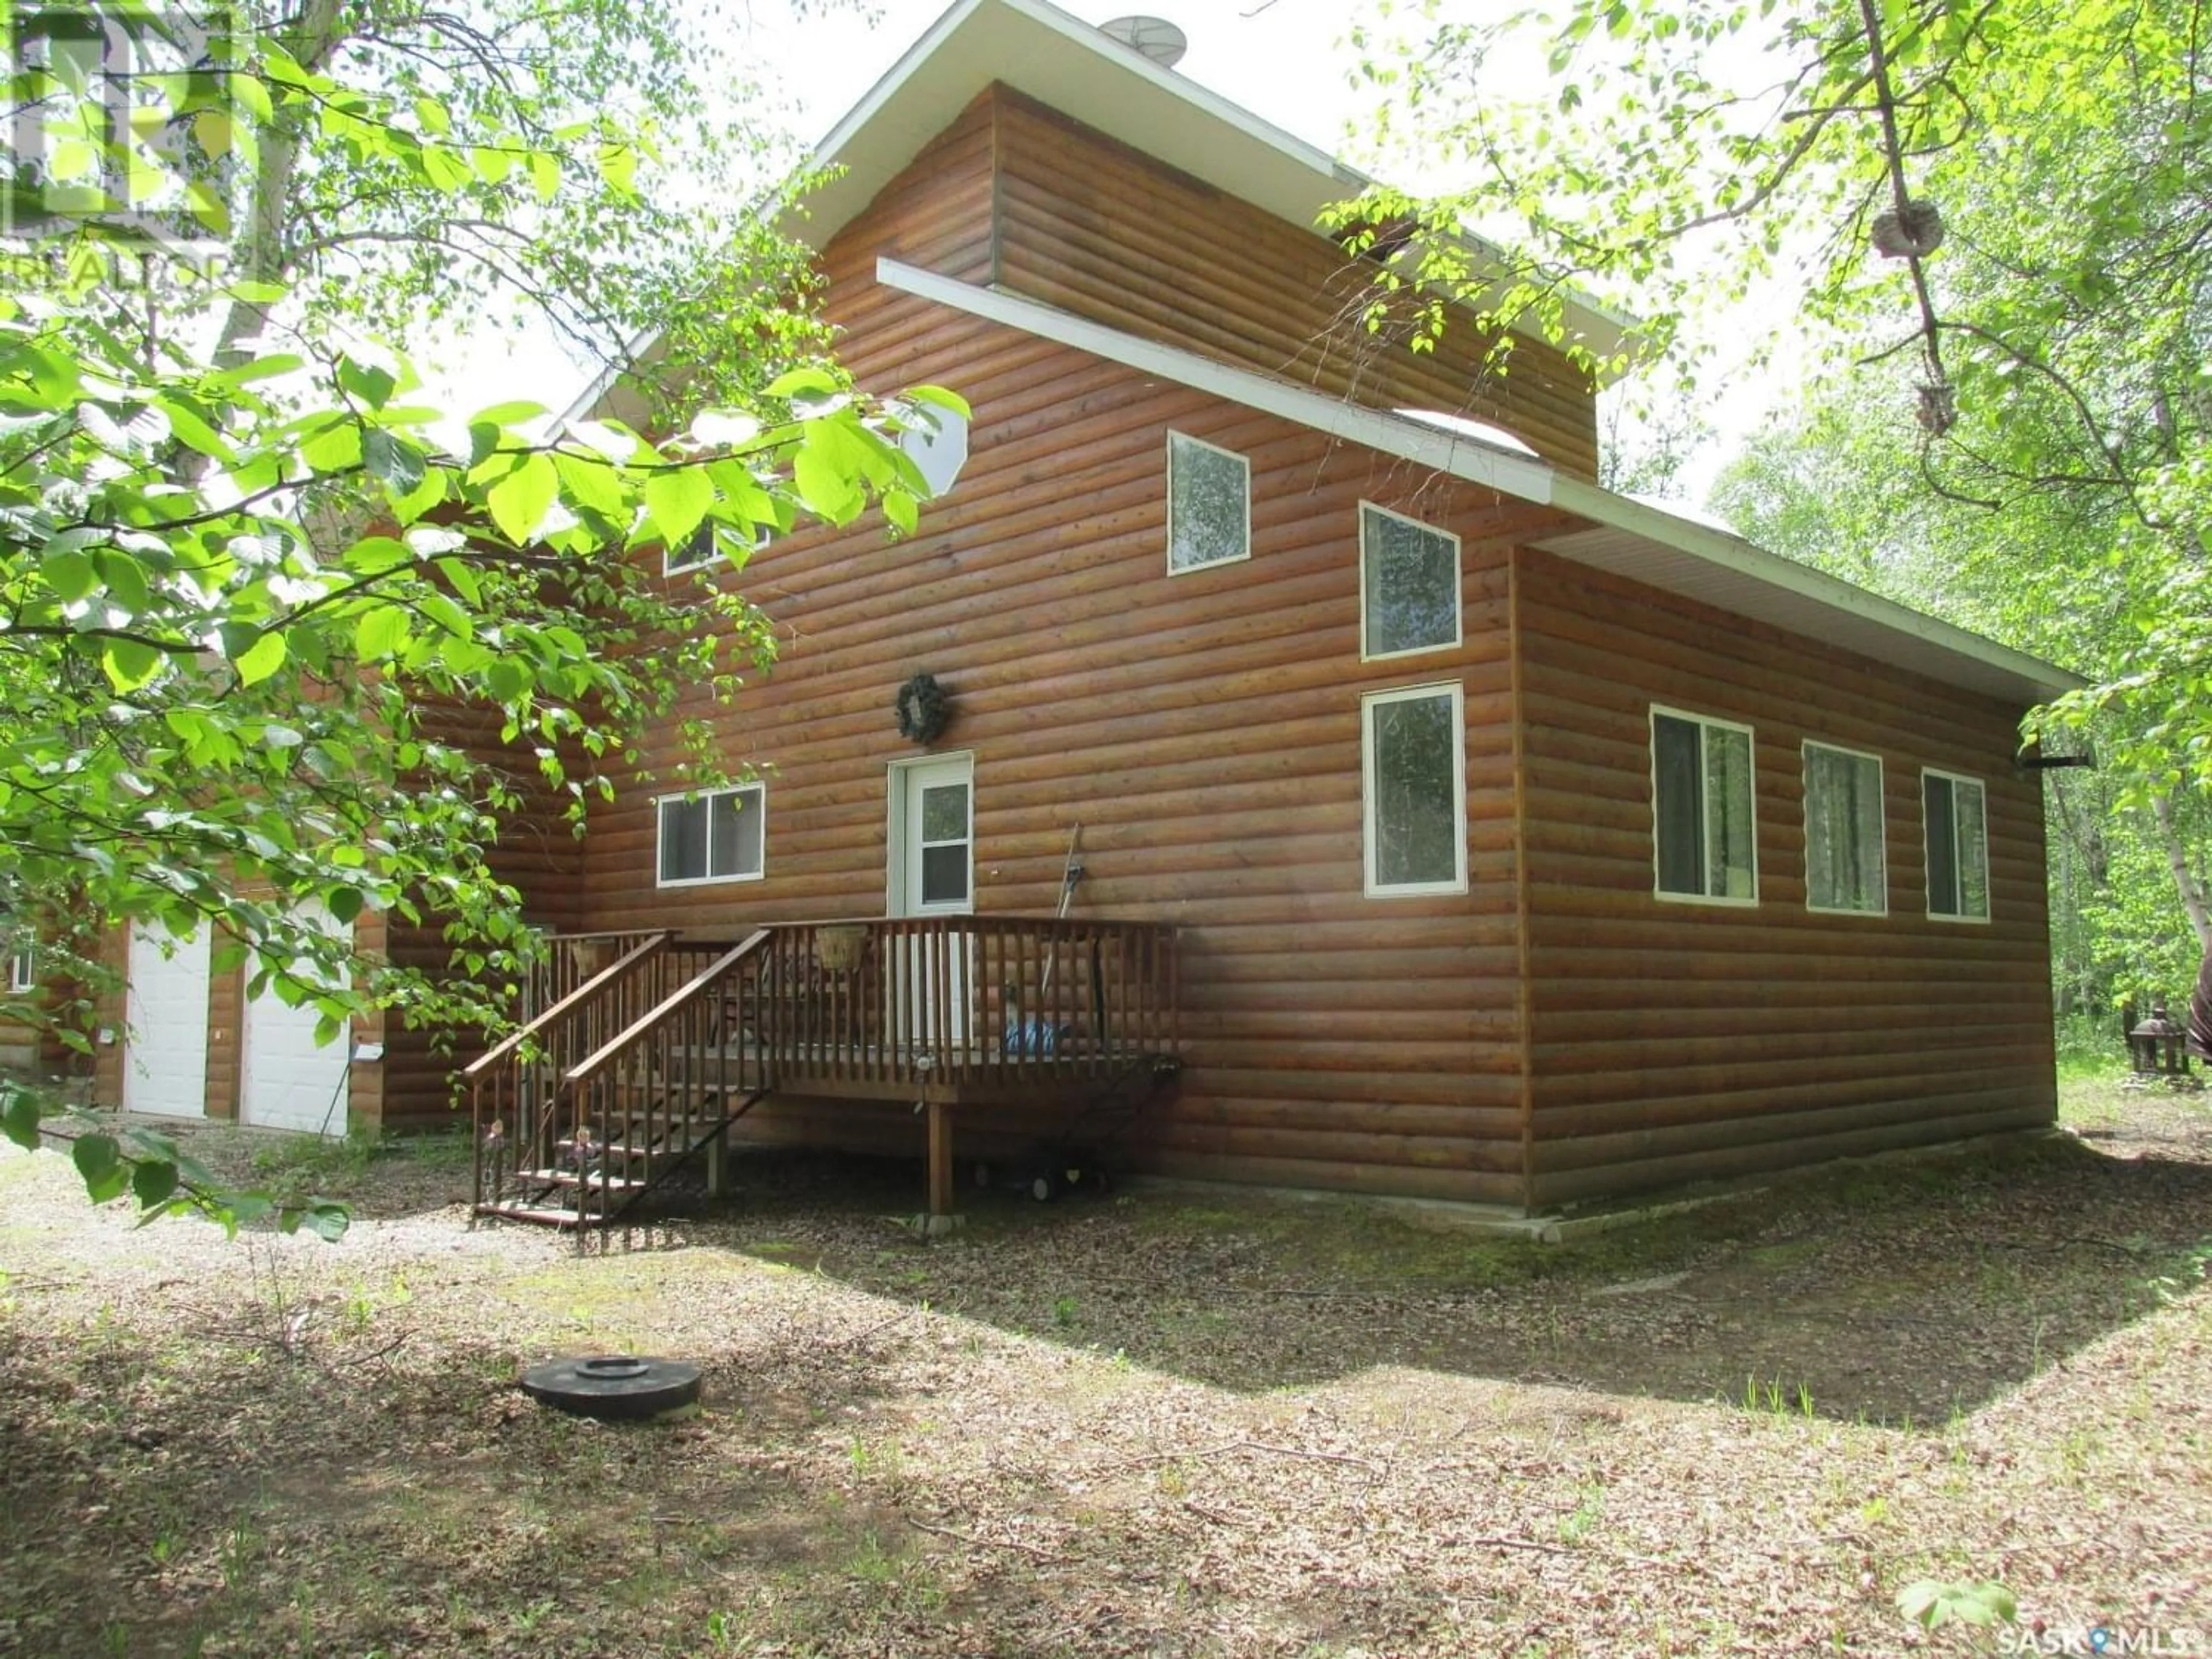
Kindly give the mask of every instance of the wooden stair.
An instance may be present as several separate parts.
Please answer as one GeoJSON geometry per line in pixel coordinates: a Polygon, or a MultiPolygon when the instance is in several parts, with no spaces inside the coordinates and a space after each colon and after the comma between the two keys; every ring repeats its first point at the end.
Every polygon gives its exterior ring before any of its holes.
{"type": "Polygon", "coordinates": [[[499,1193],[477,1205],[477,1214],[562,1228],[575,1227],[582,1218],[597,1224],[611,1221],[667,1180],[766,1096],[766,1089],[756,1089],[738,1098],[732,1109],[704,1121],[692,1118],[690,1133],[683,1133],[683,1119],[656,1128],[653,1113],[640,1109],[628,1121],[617,1123],[623,1138],[605,1143],[568,1136],[550,1143],[561,1163],[507,1172],[499,1193]],[[599,1208],[586,1217],[575,1198],[586,1191],[599,1200],[599,1208]],[[576,1167],[579,1148],[584,1148],[591,1167],[576,1167]],[[627,1170],[642,1164],[649,1174],[633,1176],[627,1170]]]}

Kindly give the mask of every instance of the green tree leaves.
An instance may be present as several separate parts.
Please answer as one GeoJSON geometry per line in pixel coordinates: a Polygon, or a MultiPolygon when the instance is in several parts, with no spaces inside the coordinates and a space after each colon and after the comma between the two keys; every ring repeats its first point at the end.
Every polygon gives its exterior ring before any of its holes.
{"type": "MultiPolygon", "coordinates": [[[[594,0],[494,3],[481,17],[416,8],[362,11],[314,7],[276,33],[244,27],[226,56],[173,98],[202,145],[242,161],[258,226],[215,276],[146,248],[131,288],[93,234],[0,289],[0,908],[77,936],[75,968],[93,990],[113,974],[94,945],[100,927],[212,928],[217,963],[316,1012],[325,1036],[368,1010],[431,1026],[495,1023],[531,939],[496,857],[503,827],[526,806],[535,830],[574,828],[648,727],[679,729],[692,781],[742,763],[678,713],[684,699],[726,697],[773,647],[768,620],[726,583],[666,583],[659,547],[711,526],[734,553],[809,514],[846,523],[880,498],[892,523],[912,527],[909,465],[896,449],[904,404],[856,395],[819,359],[820,329],[793,299],[805,255],[734,210],[664,204],[653,128],[694,134],[717,203],[744,204],[728,123],[708,132],[694,77],[714,61],[660,12],[594,0]],[[653,421],[665,444],[611,420],[549,432],[537,404],[498,401],[474,414],[465,456],[442,449],[405,349],[410,331],[493,301],[533,310],[603,353],[659,326],[686,352],[685,410],[653,421]],[[382,919],[444,934],[465,975],[418,959],[356,959],[348,939],[309,921],[318,902],[341,923],[382,919]],[[600,117],[613,106],[643,112],[630,130],[600,117]]],[[[170,1142],[97,1123],[70,1150],[94,1196],[335,1235],[343,1212],[223,1194],[170,1142]]],[[[88,1048],[88,1000],[23,1008],[88,1048]]],[[[0,1094],[9,1137],[38,1145],[37,1109],[0,1094]]],[[[43,85],[9,96],[89,100],[43,85]]]]}

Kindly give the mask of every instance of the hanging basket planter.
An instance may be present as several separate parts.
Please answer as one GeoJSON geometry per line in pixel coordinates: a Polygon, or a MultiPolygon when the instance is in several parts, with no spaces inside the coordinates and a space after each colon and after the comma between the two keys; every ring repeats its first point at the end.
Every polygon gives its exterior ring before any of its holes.
{"type": "Polygon", "coordinates": [[[840,924],[817,927],[814,935],[817,962],[824,970],[833,973],[850,973],[859,969],[864,958],[868,934],[867,927],[859,924],[840,924]]]}
{"type": "Polygon", "coordinates": [[[951,696],[932,673],[916,673],[900,688],[896,704],[897,727],[901,736],[918,744],[927,744],[939,737],[951,719],[951,696]]]}

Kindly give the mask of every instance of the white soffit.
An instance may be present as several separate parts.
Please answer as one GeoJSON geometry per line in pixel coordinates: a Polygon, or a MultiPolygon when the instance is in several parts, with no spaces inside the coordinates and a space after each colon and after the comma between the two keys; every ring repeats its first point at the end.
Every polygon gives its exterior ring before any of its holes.
{"type": "Polygon", "coordinates": [[[1549,502],[1555,473],[1547,463],[1518,456],[1489,445],[1399,418],[1261,374],[1149,340],[1000,289],[980,287],[882,258],[876,276],[884,285],[1218,397],[1532,502],[1549,502]]]}
{"type": "Polygon", "coordinates": [[[1582,526],[1531,538],[1530,546],[1953,685],[2026,707],[2086,684],[2076,675],[1776,555],[1737,537],[1562,474],[1549,465],[1131,334],[1005,290],[962,282],[885,258],[878,260],[877,279],[887,287],[1182,385],[1580,519],[1582,526]]]}
{"type": "Polygon", "coordinates": [[[1553,504],[1592,523],[1530,542],[1543,550],[1778,627],[1942,682],[2021,705],[2040,702],[2087,684],[2076,674],[1885,599],[1726,532],[1571,477],[1559,477],[1554,483],[1553,504]]]}

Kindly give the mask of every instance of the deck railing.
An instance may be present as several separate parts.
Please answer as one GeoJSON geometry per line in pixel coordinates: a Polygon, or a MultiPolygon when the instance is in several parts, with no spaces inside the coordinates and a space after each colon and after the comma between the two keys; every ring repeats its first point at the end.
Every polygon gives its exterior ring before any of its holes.
{"type": "Polygon", "coordinates": [[[769,1054],[778,1088],[803,1094],[810,1084],[854,1090],[1094,1079],[1113,1076],[1139,1059],[1176,1052],[1177,988],[1174,927],[1160,923],[1012,916],[949,916],[775,925],[759,974],[758,1009],[744,1025],[747,1040],[769,1054]]]}

